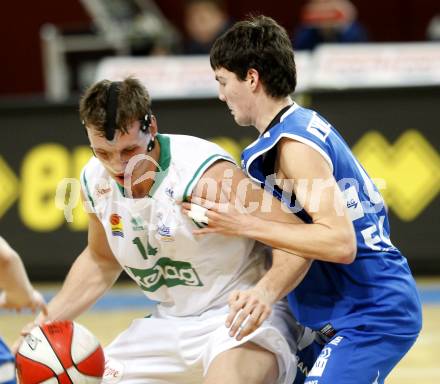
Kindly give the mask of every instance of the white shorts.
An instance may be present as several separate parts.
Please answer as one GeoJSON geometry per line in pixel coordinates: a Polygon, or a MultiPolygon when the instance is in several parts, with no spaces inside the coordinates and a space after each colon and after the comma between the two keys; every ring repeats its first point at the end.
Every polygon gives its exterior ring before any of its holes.
{"type": "Polygon", "coordinates": [[[134,320],[127,330],[122,333],[105,349],[106,361],[106,368],[102,383],[107,384],[123,383],[128,384],[200,384],[214,358],[223,352],[250,341],[274,353],[277,358],[279,374],[277,384],[292,384],[296,374],[296,338],[291,334],[292,328],[297,326],[285,303],[280,303],[275,306],[270,318],[265,321],[261,327],[251,334],[239,341],[229,336],[225,323],[226,317],[229,311],[229,307],[208,311],[200,316],[184,317],[161,318],[154,314],[152,317],[134,320]]]}

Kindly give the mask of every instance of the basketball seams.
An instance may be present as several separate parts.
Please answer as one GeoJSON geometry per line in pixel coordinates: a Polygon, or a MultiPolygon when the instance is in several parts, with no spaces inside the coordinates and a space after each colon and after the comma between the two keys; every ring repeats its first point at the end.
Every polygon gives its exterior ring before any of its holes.
{"type": "Polygon", "coordinates": [[[80,373],[85,376],[96,378],[100,376],[91,375],[85,373],[77,366],[84,362],[88,359],[99,350],[100,346],[98,343],[95,349],[91,350],[90,353],[83,357],[83,358],[78,364],[74,361],[72,347],[73,349],[73,342],[75,334],[76,329],[79,329],[77,325],[78,324],[72,323],[72,334],[70,346],[70,353],[72,357],[72,363],[74,368],[80,373]]]}
{"type": "MultiPolygon", "coordinates": [[[[17,359],[15,360],[19,363],[17,364],[21,364],[20,360],[27,360],[33,363],[38,364],[43,366],[52,372],[52,377],[50,377],[47,379],[46,380],[53,378],[56,378],[59,384],[58,376],[54,370],[49,366],[39,361],[34,360],[30,358],[19,352],[17,352],[16,354],[18,357],[19,355],[21,359],[17,359]]],[[[22,375],[20,370],[18,370],[18,375],[21,383],[22,380],[21,377],[22,375]]]]}
{"type": "MultiPolygon", "coordinates": [[[[69,380],[71,384],[73,384],[73,381],[64,363],[58,354],[58,350],[51,341],[50,337],[46,334],[46,330],[44,326],[41,326],[40,328],[43,334],[54,353],[59,362],[63,368],[64,372],[66,373],[69,380]]],[[[73,338],[72,335],[73,331],[73,327],[71,327],[72,331],[70,337],[70,349],[71,347],[73,338]]],[[[60,384],[60,382],[59,377],[61,374],[59,375],[55,375],[55,376],[60,384]]],[[[72,364],[74,365],[73,359],[71,357],[72,364]]]]}
{"type": "Polygon", "coordinates": [[[100,384],[105,367],[103,350],[95,335],[85,327],[73,321],[56,321],[35,327],[28,335],[29,340],[21,345],[17,355],[17,368],[23,384],[47,383],[54,384],[70,384],[84,382],[100,384]]]}

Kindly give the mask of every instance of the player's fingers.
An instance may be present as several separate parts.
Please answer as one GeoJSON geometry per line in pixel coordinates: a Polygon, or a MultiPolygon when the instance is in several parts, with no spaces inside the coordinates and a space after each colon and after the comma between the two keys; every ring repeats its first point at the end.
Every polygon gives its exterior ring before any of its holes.
{"type": "Polygon", "coordinates": [[[221,232],[219,228],[215,228],[207,227],[205,228],[195,229],[192,231],[193,235],[204,235],[209,234],[221,232]]]}
{"type": "Polygon", "coordinates": [[[33,328],[37,326],[38,325],[34,322],[29,322],[29,323],[25,325],[22,329],[20,333],[21,336],[25,336],[30,333],[30,332],[33,328]]]}
{"type": "Polygon", "coordinates": [[[231,292],[228,299],[228,303],[230,310],[225,322],[225,326],[229,328],[230,327],[238,312],[242,309],[244,302],[240,300],[240,296],[241,292],[237,290],[236,290],[232,292],[231,292]]]}
{"type": "Polygon", "coordinates": [[[11,351],[14,356],[16,355],[22,342],[23,342],[23,337],[21,337],[15,341],[12,345],[11,347],[11,351]]]}
{"type": "Polygon", "coordinates": [[[252,308],[248,305],[245,306],[239,311],[232,322],[232,324],[230,327],[229,335],[234,338],[240,330],[245,326],[245,322],[247,322],[248,321],[253,308],[252,308]]]}
{"type": "Polygon", "coordinates": [[[191,209],[191,203],[187,202],[183,202],[180,204],[182,209],[188,211],[191,209]]]}
{"type": "Polygon", "coordinates": [[[219,207],[219,204],[213,201],[204,199],[204,198],[196,196],[195,196],[191,198],[191,204],[195,204],[205,208],[212,211],[217,211],[219,207]]]}
{"type": "Polygon", "coordinates": [[[39,308],[45,317],[49,316],[48,315],[48,310],[47,306],[45,302],[43,302],[39,307],[39,308]]]}
{"type": "Polygon", "coordinates": [[[259,326],[260,323],[259,320],[264,312],[264,307],[262,306],[257,306],[257,307],[253,309],[251,313],[250,313],[239,327],[239,331],[237,335],[236,334],[236,339],[239,341],[243,338],[255,331],[259,326]]]}
{"type": "Polygon", "coordinates": [[[228,305],[231,306],[240,299],[241,293],[241,291],[239,290],[232,290],[228,297],[228,305]]]}
{"type": "Polygon", "coordinates": [[[257,327],[261,326],[262,323],[271,316],[272,312],[272,310],[269,306],[268,308],[265,308],[263,312],[259,318],[257,323],[257,327]]]}

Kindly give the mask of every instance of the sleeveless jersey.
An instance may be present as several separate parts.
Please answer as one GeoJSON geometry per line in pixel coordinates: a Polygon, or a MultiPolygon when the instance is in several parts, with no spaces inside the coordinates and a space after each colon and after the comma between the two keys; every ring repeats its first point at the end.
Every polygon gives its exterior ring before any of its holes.
{"type": "Polygon", "coordinates": [[[175,135],[157,135],[161,150],[154,184],[147,197],[137,199],[128,197],[123,189],[114,181],[96,158],[92,158],[83,169],[81,179],[84,194],[105,230],[108,242],[114,255],[125,271],[150,299],[157,301],[159,314],[166,316],[180,316],[197,315],[207,310],[227,305],[228,293],[235,289],[247,289],[256,283],[264,272],[264,250],[254,246],[254,241],[242,238],[212,234],[196,237],[191,233],[198,225],[181,212],[180,202],[188,197],[204,172],[215,162],[222,159],[234,162],[230,155],[215,144],[191,136],[175,135]]]}
{"type": "Polygon", "coordinates": [[[292,199],[276,188],[268,175],[274,173],[274,168],[268,170],[264,158],[271,153],[272,158],[278,142],[283,137],[298,141],[309,146],[321,154],[330,167],[346,202],[346,206],[354,227],[357,243],[357,256],[352,264],[346,265],[315,260],[310,270],[300,285],[288,295],[289,303],[299,322],[316,330],[331,326],[337,330],[345,328],[362,327],[381,329],[387,332],[417,333],[421,326],[421,314],[420,303],[414,281],[406,260],[390,240],[390,231],[386,208],[378,190],[338,132],[323,118],[314,111],[293,104],[271,128],[245,149],[242,155],[242,166],[249,177],[272,190],[275,196],[287,204],[300,217],[307,220],[310,216],[300,208],[292,205],[292,199]]]}

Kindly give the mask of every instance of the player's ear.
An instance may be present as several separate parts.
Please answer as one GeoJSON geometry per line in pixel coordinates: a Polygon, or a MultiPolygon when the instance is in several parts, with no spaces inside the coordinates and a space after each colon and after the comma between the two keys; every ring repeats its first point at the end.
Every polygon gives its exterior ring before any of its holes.
{"type": "Polygon", "coordinates": [[[149,133],[150,132],[152,136],[156,136],[158,132],[157,120],[155,116],[156,115],[151,115],[151,121],[149,129],[149,133]]]}
{"type": "Polygon", "coordinates": [[[249,83],[252,89],[255,89],[257,86],[259,82],[259,74],[257,70],[253,68],[250,68],[247,73],[246,80],[250,82],[249,83]]]}

